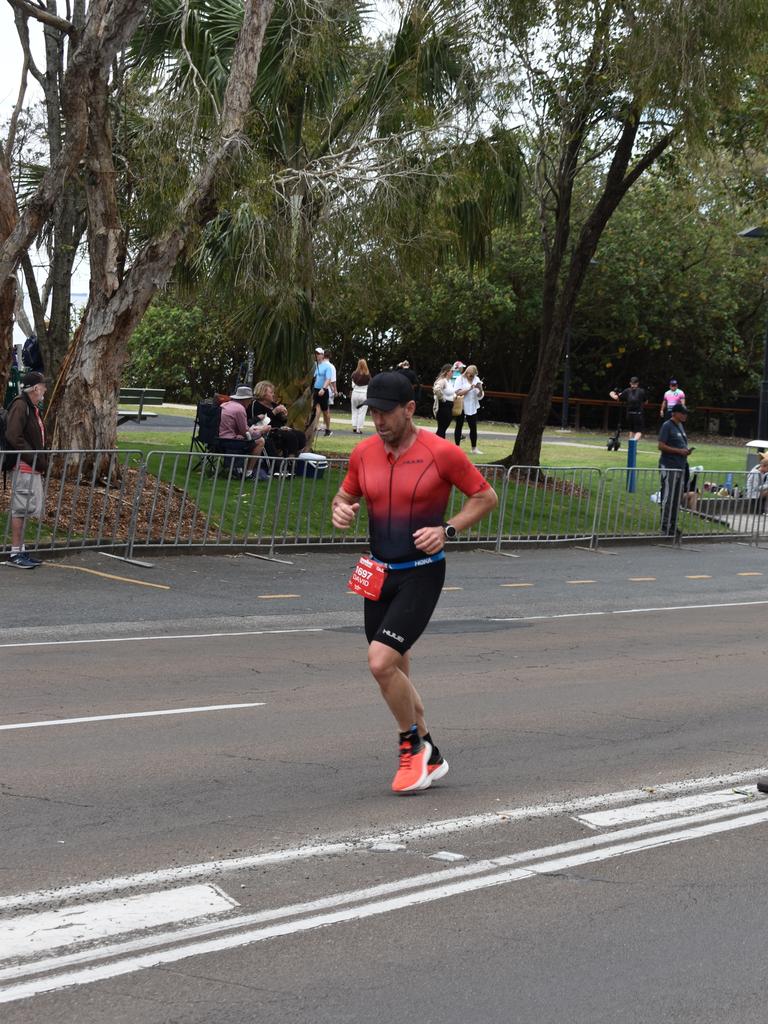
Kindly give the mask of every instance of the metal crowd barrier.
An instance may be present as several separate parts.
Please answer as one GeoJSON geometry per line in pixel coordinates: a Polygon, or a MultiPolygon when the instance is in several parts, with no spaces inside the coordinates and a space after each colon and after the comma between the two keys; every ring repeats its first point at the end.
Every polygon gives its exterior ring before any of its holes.
{"type": "MultiPolygon", "coordinates": [[[[141,493],[143,477],[143,457],[141,452],[132,450],[94,451],[48,451],[48,466],[42,477],[45,510],[40,519],[34,518],[25,508],[22,515],[25,547],[43,551],[88,549],[113,550],[124,548],[130,543],[138,497],[141,493]]],[[[11,544],[11,518],[9,513],[14,471],[9,470],[0,493],[0,550],[9,551],[11,544]]],[[[30,468],[36,470],[39,457],[35,455],[30,468]]],[[[19,453],[7,452],[10,457],[19,453]]]]}
{"type": "Polygon", "coordinates": [[[551,468],[513,466],[507,470],[499,504],[499,526],[496,538],[497,551],[506,543],[524,543],[592,541],[596,506],[598,502],[601,479],[601,471],[593,468],[551,468]]]}
{"type": "MultiPolygon", "coordinates": [[[[132,557],[137,549],[277,549],[315,546],[366,545],[368,524],[364,502],[350,531],[336,531],[331,520],[331,502],[346,473],[347,459],[329,459],[319,468],[282,458],[257,460],[265,479],[248,479],[248,456],[133,450],[125,451],[58,451],[49,453],[49,466],[43,477],[45,513],[39,521],[25,514],[25,544],[32,551],[99,549],[132,557]]],[[[745,497],[747,473],[698,472],[695,491],[683,492],[682,472],[672,471],[662,476],[658,469],[504,467],[499,465],[480,465],[479,469],[497,492],[500,502],[492,514],[461,535],[460,545],[485,545],[500,551],[504,545],[580,541],[595,546],[604,541],[657,538],[675,543],[682,538],[745,538],[756,544],[764,538],[768,524],[755,500],[745,497]]],[[[0,496],[0,553],[7,553],[11,543],[10,508],[11,474],[0,496]]],[[[460,507],[464,497],[454,489],[446,514],[447,519],[460,507]]]]}

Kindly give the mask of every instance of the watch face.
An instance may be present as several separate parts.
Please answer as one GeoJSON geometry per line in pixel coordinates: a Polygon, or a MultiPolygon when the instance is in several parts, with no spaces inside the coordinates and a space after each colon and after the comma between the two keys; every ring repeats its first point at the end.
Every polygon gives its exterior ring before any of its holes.
{"type": "Polygon", "coordinates": [[[451,525],[447,525],[444,527],[444,531],[446,538],[452,540],[457,536],[457,531],[455,527],[451,525]]]}

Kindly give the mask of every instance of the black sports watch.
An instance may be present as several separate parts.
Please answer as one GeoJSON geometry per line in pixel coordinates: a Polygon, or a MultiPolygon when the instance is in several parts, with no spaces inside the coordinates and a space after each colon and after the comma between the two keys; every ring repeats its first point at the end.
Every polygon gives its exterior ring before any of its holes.
{"type": "Polygon", "coordinates": [[[443,524],[444,535],[446,540],[451,541],[455,540],[458,535],[456,527],[448,523],[443,524]]]}

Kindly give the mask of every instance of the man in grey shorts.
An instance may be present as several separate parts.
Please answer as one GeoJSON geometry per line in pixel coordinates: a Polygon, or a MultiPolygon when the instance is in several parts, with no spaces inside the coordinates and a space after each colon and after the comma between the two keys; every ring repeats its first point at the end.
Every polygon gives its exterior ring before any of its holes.
{"type": "Polygon", "coordinates": [[[9,563],[17,568],[32,569],[42,564],[26,552],[23,539],[25,525],[28,519],[41,519],[44,508],[43,477],[48,465],[48,458],[45,452],[45,429],[38,408],[44,397],[47,387],[43,374],[32,370],[22,377],[22,393],[12,403],[8,412],[6,428],[6,443],[8,450],[19,454],[12,478],[11,513],[11,532],[12,542],[9,563]]]}

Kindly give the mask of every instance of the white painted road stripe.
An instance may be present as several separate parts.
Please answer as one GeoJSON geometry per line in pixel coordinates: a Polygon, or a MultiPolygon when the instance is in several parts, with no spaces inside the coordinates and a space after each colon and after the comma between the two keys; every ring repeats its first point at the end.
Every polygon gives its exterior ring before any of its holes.
{"type": "Polygon", "coordinates": [[[259,630],[192,634],[139,636],[47,641],[31,641],[0,644],[0,649],[55,646],[92,645],[97,644],[198,639],[224,638],[301,633],[313,633],[325,631],[322,627],[304,627],[300,628],[272,629],[259,630]]]}
{"type": "Polygon", "coordinates": [[[230,911],[238,904],[214,885],[198,884],[166,891],[80,904],[55,910],[20,916],[0,923],[0,955],[4,959],[33,956],[49,950],[113,937],[121,934],[163,926],[230,911]]]}
{"type": "MultiPolygon", "coordinates": [[[[671,830],[684,823],[689,826],[745,812],[745,808],[720,807],[671,821],[657,821],[564,843],[487,860],[472,861],[459,867],[446,868],[391,882],[272,909],[243,914],[227,920],[192,926],[183,930],[145,936],[94,949],[65,954],[27,964],[0,970],[0,982],[72,967],[177,942],[184,942],[283,919],[380,897],[479,874],[501,867],[509,867],[577,851],[594,848],[671,830]]],[[[749,813],[763,813],[766,803],[762,801],[749,809],[749,813]]]]}
{"type": "Polygon", "coordinates": [[[608,827],[625,824],[632,821],[648,821],[663,817],[668,817],[709,806],[731,803],[741,803],[753,797],[758,792],[754,785],[749,792],[738,793],[732,790],[681,797],[673,800],[665,800],[638,804],[575,816],[577,820],[594,827],[608,827]]]}
{"type": "MultiPolygon", "coordinates": [[[[681,825],[692,826],[744,812],[746,808],[719,808],[677,820],[648,823],[611,833],[605,833],[529,851],[520,852],[488,860],[472,862],[458,867],[429,872],[361,889],[319,898],[311,901],[192,926],[185,929],[136,938],[90,950],[62,955],[0,970],[0,982],[11,980],[128,954],[176,942],[186,942],[281,919],[317,912],[451,880],[485,873],[499,868],[530,863],[534,861],[629,840],[638,837],[672,830],[681,825]]],[[[749,809],[748,813],[765,813],[765,802],[761,801],[749,809]]]]}
{"type": "Polygon", "coordinates": [[[480,877],[468,878],[393,898],[376,901],[360,906],[302,918],[283,923],[154,951],[112,962],[53,975],[0,988],[0,1003],[11,1002],[71,986],[87,984],[186,959],[195,956],[218,953],[286,935],[297,934],[336,924],[363,920],[394,911],[462,895],[540,875],[557,873],[584,865],[768,822],[768,810],[680,831],[645,837],[638,840],[544,861],[534,867],[516,868],[480,877]]]}
{"type": "MultiPolygon", "coordinates": [[[[566,814],[570,815],[598,808],[648,799],[649,789],[638,788],[574,799],[516,808],[439,821],[378,835],[285,849],[120,876],[56,888],[16,894],[0,897],[0,911],[86,897],[130,889],[178,883],[195,878],[312,858],[343,854],[369,848],[373,844],[412,841],[446,835],[450,833],[566,814]]],[[[740,772],[663,784],[653,787],[653,795],[660,796],[696,791],[709,787],[750,783],[759,775],[768,773],[768,767],[761,767],[740,772]]]]}
{"type": "Polygon", "coordinates": [[[242,709],[265,706],[265,702],[244,703],[206,706],[141,712],[123,713],[109,715],[93,716],[0,725],[0,731],[17,730],[84,723],[161,716],[242,709]]]}
{"type": "Polygon", "coordinates": [[[666,606],[608,610],[600,611],[547,614],[528,616],[492,617],[487,621],[498,622],[515,622],[557,620],[570,618],[593,617],[649,613],[731,608],[768,605],[768,600],[716,603],[673,606],[666,606]]]}

